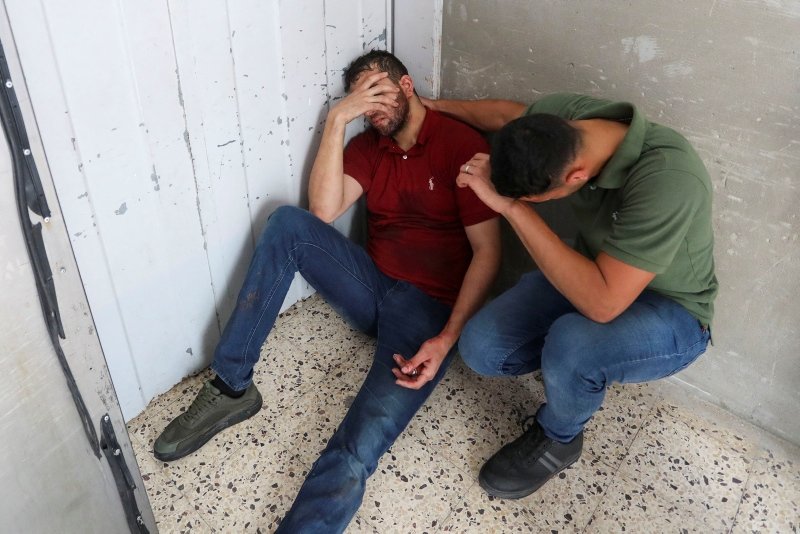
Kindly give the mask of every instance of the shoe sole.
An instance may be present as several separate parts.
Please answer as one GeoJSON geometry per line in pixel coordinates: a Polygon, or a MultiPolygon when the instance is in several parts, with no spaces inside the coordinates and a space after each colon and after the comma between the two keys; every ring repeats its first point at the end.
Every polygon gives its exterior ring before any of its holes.
{"type": "Polygon", "coordinates": [[[511,500],[524,498],[532,494],[542,487],[547,482],[559,473],[574,464],[580,457],[580,455],[573,460],[565,464],[560,468],[552,473],[547,477],[540,481],[538,484],[531,488],[515,492],[506,492],[492,487],[484,478],[482,469],[479,475],[479,484],[484,491],[489,495],[494,497],[511,500]]]}
{"type": "Polygon", "coordinates": [[[213,426],[203,434],[202,433],[189,449],[183,450],[163,454],[153,451],[154,457],[161,461],[167,462],[176,460],[184,457],[196,451],[208,442],[218,433],[227,428],[235,425],[251,417],[260,411],[263,406],[263,398],[260,398],[260,402],[248,409],[233,415],[229,418],[220,420],[217,424],[213,426]]]}

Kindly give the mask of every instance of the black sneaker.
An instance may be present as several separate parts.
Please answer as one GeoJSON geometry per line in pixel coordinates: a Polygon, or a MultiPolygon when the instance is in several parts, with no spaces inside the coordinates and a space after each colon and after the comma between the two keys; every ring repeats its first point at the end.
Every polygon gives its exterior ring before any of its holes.
{"type": "Polygon", "coordinates": [[[537,490],[555,475],[579,459],[582,451],[583,436],[582,432],[568,443],[561,443],[547,437],[535,418],[531,415],[526,422],[533,418],[533,423],[522,436],[502,448],[484,464],[479,475],[479,484],[489,495],[506,499],[518,499],[529,495],[537,490]]]}
{"type": "Polygon", "coordinates": [[[262,398],[255,385],[251,384],[240,398],[232,398],[223,394],[208,381],[203,387],[188,410],[173,420],[156,440],[153,446],[154,457],[162,461],[172,461],[183,457],[195,451],[224,429],[247,419],[258,412],[262,406],[262,398]]]}

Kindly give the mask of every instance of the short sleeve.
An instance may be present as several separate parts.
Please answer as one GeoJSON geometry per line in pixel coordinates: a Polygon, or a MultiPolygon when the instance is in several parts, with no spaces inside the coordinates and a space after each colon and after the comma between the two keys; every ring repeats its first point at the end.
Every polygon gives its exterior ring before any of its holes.
{"type": "Polygon", "coordinates": [[[613,214],[614,221],[610,233],[601,248],[607,254],[629,265],[657,274],[665,272],[672,263],[679,249],[686,241],[687,234],[698,210],[703,206],[708,191],[697,177],[683,171],[662,171],[626,184],[620,209],[613,214]]]}

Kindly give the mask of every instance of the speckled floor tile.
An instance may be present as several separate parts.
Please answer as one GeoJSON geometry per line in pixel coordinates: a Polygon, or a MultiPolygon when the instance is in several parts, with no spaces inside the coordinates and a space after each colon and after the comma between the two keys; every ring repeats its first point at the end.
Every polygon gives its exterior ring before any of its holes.
{"type": "Polygon", "coordinates": [[[305,394],[321,387],[332,381],[341,381],[344,377],[349,381],[363,381],[372,363],[373,343],[369,341],[347,339],[333,336],[329,338],[327,346],[314,348],[315,343],[306,343],[278,334],[272,338],[271,344],[265,346],[262,352],[262,358],[254,374],[254,382],[262,393],[270,391],[270,397],[278,400],[277,404],[272,404],[267,408],[272,417],[278,416],[305,394]]]}
{"type": "MultiPolygon", "coordinates": [[[[684,399],[685,391],[670,383],[665,390],[660,384],[611,386],[603,407],[587,425],[582,459],[531,496],[514,502],[490,498],[476,483],[478,471],[486,459],[522,432],[521,422],[538,408],[544,397],[543,386],[536,376],[488,379],[477,376],[457,358],[445,378],[380,464],[377,473],[369,479],[363,505],[347,530],[349,534],[396,532],[577,532],[617,532],[736,532],[797,532],[800,514],[800,451],[795,447],[771,448],[764,433],[712,405],[684,399]]],[[[349,328],[318,295],[292,307],[277,320],[253,377],[266,401],[261,413],[221,433],[198,452],[184,459],[164,464],[152,458],[152,442],[168,422],[187,408],[210,371],[191,377],[152,401],[146,410],[127,424],[144,483],[161,532],[273,532],[294,498],[314,460],[344,416],[371,364],[375,341],[349,328]]]]}
{"type": "Polygon", "coordinates": [[[593,512],[605,495],[607,486],[612,482],[613,477],[612,470],[605,464],[585,451],[580,459],[574,464],[554,477],[532,495],[519,500],[519,504],[531,512],[531,516],[543,531],[571,532],[582,532],[589,521],[593,512]]]}
{"type": "Polygon", "coordinates": [[[622,532],[665,533],[681,533],[696,532],[700,533],[727,532],[711,517],[709,522],[706,515],[696,516],[691,515],[681,506],[659,499],[651,488],[618,477],[612,485],[607,489],[605,498],[599,506],[586,529],[586,534],[600,534],[622,532]]]}
{"type": "Polygon", "coordinates": [[[647,384],[615,384],[608,388],[603,404],[586,425],[584,433],[584,450],[611,466],[616,467],[622,462],[636,434],[640,431],[659,398],[652,392],[647,384]]]}
{"type": "Polygon", "coordinates": [[[508,378],[481,378],[458,361],[453,363],[447,374],[406,430],[409,434],[422,442],[431,450],[440,450],[460,469],[475,479],[482,464],[504,444],[516,438],[522,431],[521,424],[527,414],[534,413],[541,401],[541,385],[526,377],[508,378]]]}
{"type": "Polygon", "coordinates": [[[537,532],[541,530],[530,512],[516,501],[498,499],[488,496],[476,483],[467,491],[465,495],[454,503],[451,513],[445,521],[441,531],[459,533],[528,533],[537,532]]]}
{"type": "Polygon", "coordinates": [[[619,474],[635,483],[648,488],[659,500],[697,517],[703,517],[717,531],[730,529],[736,510],[743,493],[749,467],[748,460],[734,450],[727,448],[707,433],[699,432],[690,424],[657,409],[653,416],[634,440],[628,455],[620,467],[619,474]]]}
{"type": "Polygon", "coordinates": [[[800,532],[800,465],[796,461],[768,457],[754,462],[739,509],[732,532],[736,534],[755,532],[800,532]]]}
{"type": "Polygon", "coordinates": [[[214,531],[206,522],[201,519],[193,503],[186,498],[182,496],[160,508],[153,504],[153,509],[159,533],[161,534],[210,533],[214,531]]]}
{"type": "Polygon", "coordinates": [[[361,345],[370,340],[369,336],[351,328],[330,306],[320,295],[316,294],[291,307],[281,314],[275,324],[272,332],[277,336],[284,337],[311,352],[320,352],[325,353],[329,351],[332,343],[349,343],[355,346],[361,345]]]}
{"type": "Polygon", "coordinates": [[[451,506],[471,483],[465,474],[451,464],[435,450],[426,449],[421,443],[406,435],[402,435],[380,460],[377,470],[367,482],[367,486],[360,514],[381,532],[429,532],[438,529],[451,510],[451,506]]]}
{"type": "Polygon", "coordinates": [[[291,504],[307,472],[307,468],[294,452],[290,452],[272,435],[264,433],[260,439],[255,439],[231,455],[211,474],[202,478],[185,495],[196,503],[200,517],[218,532],[256,532],[258,528],[263,532],[272,532],[291,504]]]}
{"type": "Polygon", "coordinates": [[[704,403],[702,415],[698,414],[691,406],[687,406],[666,400],[657,405],[654,411],[655,415],[667,414],[681,421],[682,425],[699,435],[706,436],[715,440],[723,446],[749,458],[757,455],[760,451],[760,447],[742,431],[743,422],[737,420],[729,413],[717,407],[712,407],[704,403]]]}
{"type": "Polygon", "coordinates": [[[284,410],[282,415],[269,423],[268,428],[284,443],[298,450],[309,463],[314,461],[344,417],[367,373],[367,362],[371,362],[372,346],[361,347],[354,358],[360,365],[348,365],[341,369],[334,369],[328,377],[302,396],[291,406],[284,410]]]}
{"type": "Polygon", "coordinates": [[[361,513],[359,513],[352,519],[345,532],[345,534],[382,534],[379,530],[370,524],[367,520],[362,517],[361,513]]]}
{"type": "Polygon", "coordinates": [[[182,488],[178,489],[179,481],[174,478],[170,464],[156,460],[151,454],[146,452],[141,454],[137,451],[137,461],[144,484],[148,494],[152,500],[168,501],[176,499],[182,495],[182,488]]]}

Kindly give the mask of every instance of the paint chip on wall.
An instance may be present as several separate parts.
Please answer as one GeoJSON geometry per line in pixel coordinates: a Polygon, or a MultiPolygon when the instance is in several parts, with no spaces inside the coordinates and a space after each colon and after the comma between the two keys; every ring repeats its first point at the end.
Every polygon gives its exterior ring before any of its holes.
{"type": "Polygon", "coordinates": [[[621,40],[625,54],[635,53],[638,57],[640,63],[645,63],[651,61],[663,53],[658,45],[656,39],[650,36],[639,36],[634,38],[629,36],[621,40]]]}

